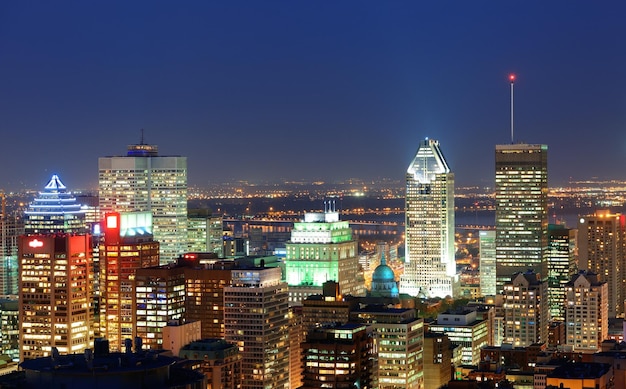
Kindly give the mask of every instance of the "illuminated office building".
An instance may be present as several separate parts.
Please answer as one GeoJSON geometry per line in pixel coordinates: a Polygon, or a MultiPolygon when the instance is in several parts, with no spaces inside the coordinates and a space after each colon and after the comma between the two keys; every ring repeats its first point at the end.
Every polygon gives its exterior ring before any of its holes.
{"type": "Polygon", "coordinates": [[[368,306],[351,312],[351,321],[365,323],[372,328],[376,346],[378,361],[375,371],[379,389],[424,389],[423,359],[424,327],[423,319],[417,318],[417,313],[415,309],[397,308],[389,308],[377,306],[368,306]]]}
{"type": "Polygon", "coordinates": [[[446,334],[427,331],[424,334],[424,388],[441,388],[449,382],[452,376],[452,363],[451,365],[452,354],[449,340],[446,334]]]}
{"type": "Polygon", "coordinates": [[[93,346],[91,299],[91,282],[93,278],[91,271],[91,239],[89,235],[59,234],[49,235],[24,235],[20,237],[18,253],[19,261],[19,298],[20,360],[51,356],[53,346],[62,354],[80,353],[93,346]]]}
{"type": "Polygon", "coordinates": [[[496,273],[497,293],[501,292],[504,283],[510,281],[513,274],[531,269],[543,279],[547,279],[548,217],[548,204],[547,200],[548,188],[547,145],[513,144],[496,145],[495,159],[496,233],[496,273]]]}
{"type": "Polygon", "coordinates": [[[136,334],[135,328],[136,320],[134,309],[135,292],[133,282],[136,269],[155,266],[159,265],[159,242],[153,241],[152,230],[152,216],[151,212],[121,213],[114,212],[105,214],[104,223],[104,240],[100,247],[100,285],[101,291],[100,314],[100,334],[109,341],[109,345],[113,351],[121,351],[125,339],[133,339],[136,334]]]}
{"type": "Polygon", "coordinates": [[[365,287],[363,277],[359,272],[358,261],[358,242],[353,236],[348,221],[339,221],[339,214],[332,206],[323,213],[305,213],[304,220],[295,223],[291,233],[291,238],[286,244],[286,278],[289,285],[289,305],[301,305],[302,300],[313,294],[321,294],[323,283],[327,281],[336,281],[344,295],[365,296],[365,287]]]}
{"type": "Polygon", "coordinates": [[[480,350],[484,347],[488,345],[489,334],[489,324],[487,319],[481,319],[477,318],[477,312],[472,310],[466,310],[458,312],[446,312],[438,314],[436,322],[430,324],[428,328],[432,332],[445,334],[451,343],[461,346],[461,363],[465,365],[477,365],[480,361],[480,350]]]}
{"type": "Polygon", "coordinates": [[[535,343],[548,343],[549,313],[547,301],[547,282],[539,280],[539,275],[531,271],[526,272],[515,274],[509,282],[504,284],[504,343],[510,344],[514,347],[527,347],[535,343]]]}
{"type": "Polygon", "coordinates": [[[496,233],[494,230],[486,231],[481,230],[479,233],[479,243],[480,263],[479,267],[480,275],[480,290],[482,296],[496,296],[496,248],[495,241],[496,233]]]}
{"type": "MultiPolygon", "coordinates": [[[[5,296],[16,296],[18,293],[18,245],[19,237],[24,234],[23,220],[20,216],[10,215],[3,215],[0,219],[0,295],[5,296]]],[[[3,212],[6,212],[6,207],[3,207],[3,212]]],[[[2,196],[2,192],[0,192],[0,196],[2,196]]],[[[5,201],[3,196],[2,201],[5,201]]]]}
{"type": "Polygon", "coordinates": [[[379,388],[376,384],[376,373],[374,344],[370,329],[364,324],[349,323],[332,327],[323,327],[312,330],[307,336],[306,342],[302,343],[303,359],[303,384],[299,389],[328,388],[360,388],[364,389],[379,388]]]}
{"type": "Polygon", "coordinates": [[[65,233],[85,233],[87,230],[85,219],[85,210],[81,209],[81,205],[77,203],[76,199],[61,181],[57,174],[54,174],[44,188],[30,204],[25,212],[25,219],[24,221],[26,234],[42,234],[62,232],[65,233]]]}
{"type": "Polygon", "coordinates": [[[420,143],[418,150],[407,171],[406,177],[405,228],[406,247],[405,270],[400,283],[400,293],[406,293],[414,296],[437,297],[454,296],[454,286],[456,270],[454,240],[455,221],[454,216],[454,177],[441,151],[438,141],[426,139],[420,143]]]}
{"type": "Polygon", "coordinates": [[[144,349],[163,350],[163,328],[167,326],[170,321],[178,321],[184,317],[185,309],[185,277],[183,268],[170,264],[159,266],[136,269],[134,279],[135,300],[133,304],[136,330],[134,335],[142,338],[144,349]]]}
{"type": "Polygon", "coordinates": [[[577,260],[576,256],[577,248],[577,229],[568,229],[561,225],[550,224],[548,228],[548,256],[547,260],[548,302],[551,320],[564,321],[565,317],[565,308],[563,302],[565,299],[565,286],[577,272],[577,260]]]}
{"type": "Polygon", "coordinates": [[[594,353],[600,351],[602,342],[608,338],[608,286],[606,282],[600,282],[596,274],[582,271],[572,277],[570,282],[565,285],[565,299],[564,303],[565,311],[565,329],[566,344],[578,352],[594,353]]]}
{"type": "Polygon", "coordinates": [[[579,268],[599,275],[597,280],[607,282],[608,286],[609,318],[622,317],[624,313],[624,302],[626,298],[626,288],[625,284],[626,274],[626,216],[621,214],[612,214],[606,211],[598,211],[593,215],[589,215],[580,219],[578,226],[579,268]]]}
{"type": "Polygon", "coordinates": [[[101,215],[108,212],[151,212],[153,216],[153,238],[160,243],[160,254],[162,263],[174,261],[178,256],[188,251],[187,222],[187,158],[179,156],[158,156],[157,146],[142,144],[128,146],[127,156],[99,157],[99,202],[101,215]]]}
{"type": "Polygon", "coordinates": [[[254,267],[232,270],[232,284],[224,288],[224,306],[225,340],[238,346],[242,357],[242,370],[243,378],[242,389],[288,388],[290,359],[289,350],[289,313],[287,284],[281,281],[281,270],[277,268],[254,267]]]}

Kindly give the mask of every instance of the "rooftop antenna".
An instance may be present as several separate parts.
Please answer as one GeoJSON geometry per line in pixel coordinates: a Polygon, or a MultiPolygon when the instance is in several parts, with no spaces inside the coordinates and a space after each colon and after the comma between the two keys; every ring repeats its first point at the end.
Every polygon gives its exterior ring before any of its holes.
{"type": "Polygon", "coordinates": [[[140,144],[142,145],[146,144],[144,142],[144,130],[142,127],[141,131],[141,135],[140,144]]]}
{"type": "Polygon", "coordinates": [[[511,123],[510,122],[511,130],[511,144],[515,143],[514,142],[514,83],[516,78],[515,74],[511,74],[509,75],[510,85],[510,91],[511,95],[510,100],[510,107],[511,113],[510,117],[511,123]]]}

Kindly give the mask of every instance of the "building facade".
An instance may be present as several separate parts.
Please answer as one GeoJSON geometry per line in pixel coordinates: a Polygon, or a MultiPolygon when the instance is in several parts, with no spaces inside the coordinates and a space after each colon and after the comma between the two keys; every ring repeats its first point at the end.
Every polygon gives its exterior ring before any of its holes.
{"type": "Polygon", "coordinates": [[[567,228],[561,225],[550,224],[548,230],[548,250],[547,269],[548,291],[548,302],[551,320],[564,321],[565,317],[565,307],[563,303],[565,296],[565,286],[576,273],[578,266],[576,255],[577,251],[577,230],[567,228]]]}
{"type": "Polygon", "coordinates": [[[454,216],[454,178],[439,146],[438,141],[426,139],[420,143],[415,157],[409,166],[406,174],[405,231],[406,247],[405,270],[400,283],[400,292],[414,296],[437,297],[454,296],[454,281],[456,270],[454,240],[455,221],[454,216]]]}
{"type": "Polygon", "coordinates": [[[531,271],[515,274],[510,282],[504,284],[504,343],[510,344],[514,347],[527,347],[535,343],[548,343],[549,313],[547,301],[547,282],[539,280],[539,275],[531,271]]]}
{"type": "Polygon", "coordinates": [[[343,294],[357,296],[365,296],[365,287],[363,277],[359,272],[358,259],[358,242],[353,236],[348,221],[339,221],[339,213],[331,207],[323,213],[305,213],[304,220],[295,223],[291,233],[291,239],[286,244],[286,277],[289,288],[289,305],[301,305],[303,300],[311,294],[321,294],[323,283],[327,281],[337,281],[343,294]]]}
{"type": "Polygon", "coordinates": [[[480,263],[479,267],[480,275],[480,290],[482,296],[496,296],[496,250],[495,239],[496,235],[495,230],[481,230],[479,233],[479,245],[480,263]]]}
{"type": "Polygon", "coordinates": [[[187,222],[187,158],[179,156],[159,156],[157,146],[142,144],[128,146],[127,156],[99,157],[99,203],[101,215],[108,212],[151,212],[153,216],[154,239],[160,243],[161,262],[173,262],[178,256],[188,251],[187,222]]]}
{"type": "Polygon", "coordinates": [[[224,306],[225,340],[238,346],[242,357],[242,368],[243,380],[242,389],[289,388],[289,312],[287,284],[281,281],[281,269],[257,267],[253,268],[232,270],[232,284],[224,288],[224,306]]]}
{"type": "Polygon", "coordinates": [[[505,282],[510,281],[513,274],[531,269],[543,279],[547,278],[548,218],[548,204],[547,197],[548,191],[547,146],[526,144],[496,145],[495,156],[496,222],[496,261],[497,293],[501,292],[505,282]]]}
{"type": "Polygon", "coordinates": [[[93,313],[90,307],[93,275],[91,271],[91,236],[84,234],[51,234],[47,235],[25,235],[20,237],[18,253],[19,263],[19,320],[20,360],[51,356],[53,346],[62,354],[80,353],[92,347],[94,338],[92,329],[93,313]]]}
{"type": "Polygon", "coordinates": [[[133,281],[137,269],[147,267],[157,266],[159,262],[159,243],[153,240],[152,231],[152,216],[151,212],[119,213],[105,213],[104,224],[104,239],[99,249],[100,259],[100,335],[108,340],[112,351],[121,351],[125,339],[132,339],[136,336],[135,325],[136,321],[134,301],[136,297],[133,281]]]}
{"type": "Polygon", "coordinates": [[[608,283],[609,307],[609,317],[614,318],[624,314],[624,302],[626,298],[626,291],[625,278],[626,272],[626,216],[621,214],[613,214],[605,210],[581,218],[578,225],[579,269],[588,271],[597,274],[599,281],[604,281],[608,283]]]}
{"type": "Polygon", "coordinates": [[[487,345],[489,337],[489,329],[488,320],[478,320],[476,311],[465,310],[460,312],[446,312],[439,314],[435,323],[431,323],[428,328],[432,332],[445,334],[453,345],[455,344],[461,347],[461,363],[465,365],[472,365],[477,366],[480,361],[480,349],[487,345]]]}
{"type": "Polygon", "coordinates": [[[606,282],[600,282],[596,274],[582,271],[572,277],[570,281],[564,286],[565,293],[565,336],[567,345],[577,352],[583,352],[592,353],[600,351],[602,342],[608,338],[608,286],[606,282]]]}

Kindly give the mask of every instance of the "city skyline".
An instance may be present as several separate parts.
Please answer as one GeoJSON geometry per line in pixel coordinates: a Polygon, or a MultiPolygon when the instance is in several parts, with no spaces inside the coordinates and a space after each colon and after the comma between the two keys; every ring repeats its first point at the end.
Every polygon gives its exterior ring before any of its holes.
{"type": "Polygon", "coordinates": [[[73,189],[97,188],[97,157],[123,155],[126,145],[139,143],[143,127],[146,143],[159,145],[163,154],[189,157],[189,186],[236,180],[340,180],[350,178],[402,180],[404,170],[419,142],[427,136],[446,144],[446,155],[460,185],[493,185],[495,145],[510,142],[508,73],[518,74],[515,86],[515,140],[550,146],[550,186],[572,179],[626,179],[621,167],[626,161],[626,136],[623,129],[626,82],[626,53],[620,49],[626,27],[619,18],[626,4],[612,1],[601,5],[573,2],[485,3],[484,7],[462,2],[424,4],[407,2],[278,3],[239,2],[235,4],[194,2],[179,6],[139,2],[95,4],[18,3],[3,5],[0,14],[0,79],[0,130],[5,148],[0,157],[0,188],[6,190],[35,189],[52,174],[60,174],[73,189]],[[580,156],[602,149],[591,160],[580,156]]]}

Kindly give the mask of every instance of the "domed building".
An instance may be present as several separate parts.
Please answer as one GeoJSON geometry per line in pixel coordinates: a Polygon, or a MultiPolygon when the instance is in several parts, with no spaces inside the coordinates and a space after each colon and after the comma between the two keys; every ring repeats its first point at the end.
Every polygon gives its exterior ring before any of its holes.
{"type": "Polygon", "coordinates": [[[380,265],[376,267],[372,276],[371,290],[370,297],[378,297],[399,298],[399,291],[395,276],[393,269],[386,264],[384,252],[381,255],[381,261],[380,265]]]}

